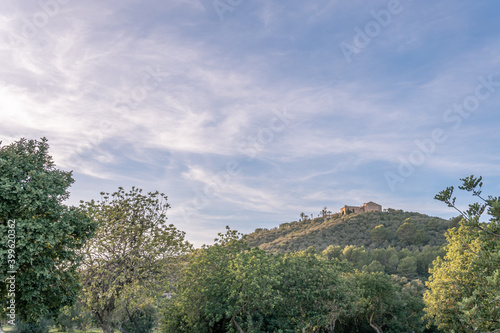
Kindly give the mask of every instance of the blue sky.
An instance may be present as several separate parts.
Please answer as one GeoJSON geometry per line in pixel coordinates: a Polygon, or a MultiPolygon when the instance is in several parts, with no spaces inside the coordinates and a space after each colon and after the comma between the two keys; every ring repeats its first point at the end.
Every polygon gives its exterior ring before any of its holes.
{"type": "MultiPolygon", "coordinates": [[[[456,215],[452,210],[432,198],[442,189],[473,173],[484,177],[485,193],[497,195],[500,189],[499,115],[500,105],[500,3],[492,1],[306,1],[193,0],[99,1],[51,0],[23,1],[5,0],[0,3],[0,139],[5,145],[19,139],[47,137],[58,168],[75,171],[70,203],[99,198],[100,191],[113,192],[120,186],[165,192],[172,207],[168,217],[196,246],[209,242],[228,225],[245,233],[298,219],[301,212],[317,215],[324,205],[334,212],[344,205],[359,205],[372,200],[383,206],[445,217],[456,215]]],[[[459,197],[464,207],[473,198],[459,197]]]]}

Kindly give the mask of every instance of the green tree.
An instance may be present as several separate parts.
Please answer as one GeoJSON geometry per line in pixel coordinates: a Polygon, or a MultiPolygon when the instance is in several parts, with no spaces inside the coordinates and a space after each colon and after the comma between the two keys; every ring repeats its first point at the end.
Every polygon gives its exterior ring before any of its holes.
{"type": "Polygon", "coordinates": [[[418,275],[427,279],[429,275],[429,269],[431,266],[433,261],[439,256],[443,257],[446,252],[442,247],[436,246],[430,247],[432,246],[425,246],[421,253],[417,254],[416,258],[417,264],[417,271],[418,275]]]}
{"type": "Polygon", "coordinates": [[[362,270],[365,272],[383,272],[385,271],[385,267],[377,260],[374,260],[368,265],[363,266],[362,270]]]}
{"type": "Polygon", "coordinates": [[[274,309],[281,299],[275,288],[279,282],[274,257],[257,248],[250,249],[241,241],[239,233],[228,228],[225,234],[220,234],[214,245],[197,250],[190,257],[188,263],[183,271],[176,287],[177,297],[168,303],[162,316],[162,332],[234,332],[260,332],[273,331],[276,324],[274,309]]]}
{"type": "Polygon", "coordinates": [[[247,332],[254,332],[266,326],[265,322],[267,317],[271,315],[273,310],[281,299],[275,291],[279,281],[279,277],[276,273],[276,263],[273,257],[267,254],[262,250],[257,247],[248,251],[238,254],[231,265],[232,276],[230,292],[227,302],[230,306],[232,311],[226,311],[230,316],[230,321],[240,333],[247,332]]]}
{"type": "Polygon", "coordinates": [[[423,296],[425,289],[424,283],[418,279],[409,280],[406,278],[393,275],[392,278],[394,284],[397,289],[401,303],[394,315],[396,316],[395,320],[391,321],[391,325],[388,327],[387,332],[392,332],[396,333],[403,332],[432,332],[436,331],[435,327],[430,327],[426,330],[426,323],[423,319],[424,314],[424,307],[423,296]]]}
{"type": "Polygon", "coordinates": [[[380,273],[371,273],[359,272],[354,275],[355,282],[361,290],[362,299],[361,300],[362,307],[361,316],[377,333],[382,333],[384,327],[395,318],[394,314],[400,303],[399,296],[390,276],[380,273]]]}
{"type": "MultiPolygon", "coordinates": [[[[91,311],[104,333],[113,333],[113,315],[120,306],[128,313],[134,313],[136,309],[150,304],[150,298],[161,295],[172,284],[171,277],[179,259],[192,248],[184,238],[186,233],[177,230],[172,224],[166,225],[166,212],[169,207],[166,196],[157,192],[142,195],[142,190],[133,187],[129,193],[120,187],[114,194],[102,193],[102,201],[82,203],[91,218],[99,224],[95,237],[83,249],[84,260],[81,274],[84,286],[83,301],[91,311]]],[[[134,322],[134,316],[129,316],[130,321],[134,322]]]]}
{"type": "Polygon", "coordinates": [[[371,232],[371,238],[373,242],[377,244],[381,244],[387,240],[388,240],[389,234],[389,230],[382,224],[380,224],[375,227],[371,232]]]}
{"type": "MultiPolygon", "coordinates": [[[[80,262],[80,257],[77,252],[92,235],[96,226],[81,209],[66,206],[62,203],[69,197],[68,189],[74,181],[71,173],[57,169],[49,153],[48,140],[42,137],[41,141],[22,139],[12,144],[0,147],[0,255],[1,259],[0,280],[15,277],[15,305],[16,313],[23,322],[35,323],[43,317],[56,314],[60,308],[73,304],[80,289],[77,269],[80,262]],[[14,275],[8,271],[18,271],[14,275]]],[[[8,288],[2,288],[0,294],[3,313],[11,313],[6,307],[12,298],[8,298],[8,288]]],[[[10,320],[16,319],[11,315],[10,320]]]]}
{"type": "Polygon", "coordinates": [[[330,245],[321,253],[329,259],[335,258],[338,259],[341,257],[343,251],[342,247],[337,245],[337,246],[330,245]]]}
{"type": "MultiPolygon", "coordinates": [[[[389,257],[385,266],[388,272],[392,274],[395,273],[399,264],[399,258],[397,254],[394,249],[394,253],[389,257]]],[[[389,254],[393,251],[388,251],[388,255],[389,254]]]]}
{"type": "Polygon", "coordinates": [[[349,289],[342,273],[349,268],[342,265],[336,260],[329,260],[324,257],[316,255],[314,249],[310,248],[304,251],[285,254],[282,258],[280,267],[281,275],[281,281],[279,290],[283,298],[283,302],[281,305],[283,316],[287,318],[288,326],[294,330],[304,332],[323,328],[332,333],[338,320],[349,313],[354,312],[356,295],[355,290],[349,289]]]}
{"type": "Polygon", "coordinates": [[[401,259],[397,268],[397,272],[398,274],[408,278],[415,278],[417,275],[417,263],[416,259],[412,256],[408,256],[402,259],[401,259]]]}
{"type": "Polygon", "coordinates": [[[431,218],[427,223],[427,229],[430,230],[437,230],[439,227],[439,223],[437,219],[431,218]]]}
{"type": "Polygon", "coordinates": [[[465,211],[460,210],[455,204],[456,199],[453,195],[453,187],[449,187],[438,194],[435,198],[458,210],[463,217],[458,228],[449,229],[447,236],[448,243],[444,258],[439,257],[435,260],[427,286],[429,290],[424,296],[426,316],[440,328],[452,332],[500,332],[500,201],[498,197],[489,196],[485,198],[481,197],[482,177],[476,178],[472,176],[461,179],[464,184],[458,189],[467,190],[484,202],[469,204],[469,209],[465,211]],[[491,217],[488,223],[480,222],[481,216],[485,212],[491,217]]]}
{"type": "Polygon", "coordinates": [[[348,332],[357,331],[367,332],[371,329],[378,333],[387,332],[423,332],[425,329],[425,324],[422,319],[423,313],[423,306],[422,295],[424,291],[424,286],[422,282],[418,280],[409,281],[405,277],[401,277],[394,275],[390,276],[382,273],[357,272],[351,276],[353,283],[360,290],[361,296],[359,301],[360,307],[355,319],[349,323],[348,332]]]}
{"type": "Polygon", "coordinates": [[[411,220],[412,219],[406,219],[404,223],[398,228],[397,232],[397,236],[398,238],[403,244],[408,245],[413,244],[417,231],[417,229],[415,225],[411,220]]]}

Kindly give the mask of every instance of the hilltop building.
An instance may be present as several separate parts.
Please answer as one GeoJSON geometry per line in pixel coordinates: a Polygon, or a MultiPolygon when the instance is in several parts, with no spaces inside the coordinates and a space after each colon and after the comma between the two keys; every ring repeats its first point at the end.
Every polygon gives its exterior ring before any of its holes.
{"type": "Polygon", "coordinates": [[[348,206],[346,205],[340,209],[340,213],[341,215],[345,215],[349,213],[358,213],[374,211],[382,211],[382,206],[378,204],[371,201],[367,203],[365,203],[361,206],[348,206]]]}

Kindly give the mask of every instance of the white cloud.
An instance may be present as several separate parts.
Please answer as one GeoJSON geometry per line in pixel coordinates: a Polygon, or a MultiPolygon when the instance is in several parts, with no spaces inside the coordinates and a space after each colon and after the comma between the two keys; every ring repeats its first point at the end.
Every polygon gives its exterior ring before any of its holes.
{"type": "MultiPolygon", "coordinates": [[[[217,188],[208,205],[191,213],[208,230],[215,231],[221,223],[265,219],[269,221],[305,210],[318,210],[325,205],[356,201],[376,200],[385,205],[424,208],[413,201],[377,188],[383,180],[383,168],[397,167],[400,155],[404,157],[416,149],[415,140],[428,138],[433,128],[448,128],[442,117],[444,110],[474,91],[478,76],[499,72],[498,35],[493,31],[484,31],[485,37],[467,34],[468,27],[479,22],[465,3],[450,11],[450,1],[432,6],[414,3],[348,65],[338,48],[338,41],[353,37],[353,26],[362,26],[370,11],[363,2],[320,1],[316,3],[293,2],[282,4],[268,2],[246,3],[236,8],[231,19],[220,23],[211,5],[201,1],[145,1],[71,2],[63,6],[28,38],[22,36],[34,14],[43,10],[38,3],[8,1],[0,4],[0,108],[1,112],[0,139],[7,143],[24,136],[32,138],[47,136],[57,165],[96,180],[96,188],[105,182],[165,187],[176,198],[177,208],[171,212],[178,217],[191,206],[196,189],[217,188]],[[214,177],[233,159],[240,161],[242,172],[222,187],[214,183],[214,177]],[[456,39],[442,40],[443,45],[453,47],[453,55],[440,50],[439,36],[451,35],[457,29],[456,39]],[[278,130],[276,114],[285,110],[290,115],[278,130]],[[241,148],[246,145],[255,154],[245,155],[241,148]]],[[[499,104],[499,95],[492,95],[478,113],[465,122],[451,142],[439,146],[405,185],[422,176],[431,179],[433,174],[472,169],[496,175],[497,155],[494,111],[499,104]],[[472,153],[464,154],[453,143],[472,153]]],[[[205,229],[182,222],[201,240],[205,229]]],[[[381,0],[372,6],[376,9],[388,3],[381,0]]]]}

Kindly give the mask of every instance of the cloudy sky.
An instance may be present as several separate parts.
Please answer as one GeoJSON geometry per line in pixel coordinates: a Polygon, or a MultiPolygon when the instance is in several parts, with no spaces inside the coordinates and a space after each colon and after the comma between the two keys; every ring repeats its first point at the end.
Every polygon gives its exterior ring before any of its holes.
{"type": "MultiPolygon", "coordinates": [[[[498,18],[500,3],[493,1],[391,1],[161,0],[87,0],[1,0],[0,7],[0,139],[5,145],[23,137],[36,139],[47,136],[57,167],[75,172],[69,205],[83,200],[98,199],[101,191],[114,192],[118,186],[158,190],[170,196],[169,219],[195,244],[209,243],[227,225],[246,233],[258,227],[271,228],[298,219],[301,212],[317,215],[324,206],[335,212],[344,204],[359,205],[371,200],[388,207],[449,218],[455,213],[432,197],[447,185],[458,185],[458,178],[474,174],[484,176],[486,193],[498,195],[500,188],[500,25],[498,18]]],[[[459,202],[465,206],[473,198],[463,197],[459,202]]]]}

